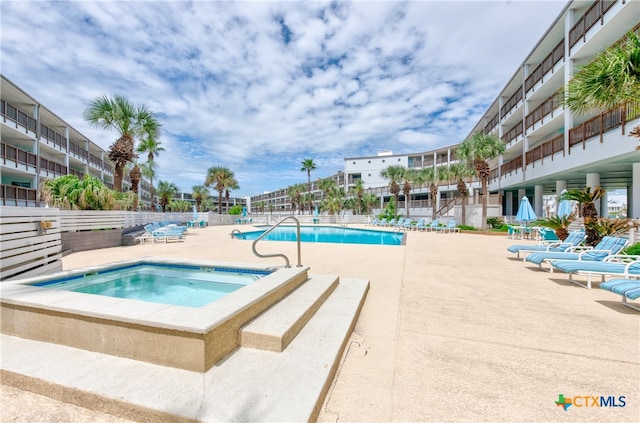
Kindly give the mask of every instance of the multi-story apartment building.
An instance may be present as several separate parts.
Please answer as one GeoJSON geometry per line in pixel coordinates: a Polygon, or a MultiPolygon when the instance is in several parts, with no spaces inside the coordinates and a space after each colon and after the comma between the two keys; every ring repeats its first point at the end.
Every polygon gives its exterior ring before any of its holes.
{"type": "MultiPolygon", "coordinates": [[[[281,189],[250,197],[247,202],[248,207],[254,212],[267,212],[284,213],[293,211],[292,200],[288,193],[288,188],[281,188],[281,189]]],[[[323,180],[332,180],[343,190],[345,186],[345,179],[344,174],[340,172],[329,177],[318,179],[311,181],[311,193],[313,196],[314,204],[320,203],[323,198],[323,192],[320,188],[320,185],[323,180]]]]}
{"type": "MultiPolygon", "coordinates": [[[[640,26],[640,1],[620,0],[570,1],[533,49],[470,133],[481,132],[499,137],[506,144],[507,152],[492,162],[492,173],[489,188],[491,192],[502,194],[502,215],[515,215],[520,197],[529,195],[539,216],[545,215],[543,195],[559,195],[563,189],[581,189],[587,186],[601,186],[608,190],[627,189],[630,217],[640,218],[640,152],[636,150],[636,139],[627,137],[628,130],[640,124],[640,101],[622,110],[595,111],[586,115],[577,115],[561,105],[559,94],[581,65],[588,63],[599,53],[623,39],[628,31],[637,31],[640,26]]],[[[357,178],[362,180],[366,188],[383,187],[389,183],[379,175],[382,170],[391,165],[400,165],[409,168],[448,165],[455,161],[456,145],[423,153],[394,155],[386,152],[370,157],[345,158],[345,174],[350,187],[357,178]]],[[[455,195],[452,186],[441,186],[441,196],[455,195]]],[[[601,215],[607,215],[607,197],[601,199],[601,215]]],[[[418,189],[414,198],[420,202],[427,194],[418,189]]],[[[389,195],[384,188],[377,188],[380,197],[389,195]]]]}
{"type": "MultiPolygon", "coordinates": [[[[0,205],[23,206],[39,206],[38,188],[45,179],[71,174],[80,177],[89,174],[103,181],[109,188],[113,188],[114,176],[113,165],[109,161],[107,152],[86,137],[3,75],[0,78],[0,140],[0,169],[1,173],[0,194],[0,205]]],[[[142,207],[149,207],[150,199],[150,184],[144,180],[140,182],[139,196],[142,207]]],[[[124,182],[125,188],[130,183],[127,175],[124,182]]]]}
{"type": "MultiPolygon", "coordinates": [[[[640,19],[640,2],[631,0],[570,1],[523,62],[470,133],[481,132],[497,135],[507,145],[505,154],[493,161],[489,190],[502,193],[504,214],[514,215],[521,196],[528,195],[538,215],[543,214],[543,195],[559,195],[563,189],[578,189],[600,186],[608,190],[627,189],[629,217],[640,218],[640,152],[636,150],[637,139],[628,137],[628,132],[640,123],[640,101],[623,109],[596,111],[583,115],[578,115],[563,107],[558,94],[581,66],[589,62],[599,53],[622,40],[629,31],[638,31],[640,19]]],[[[600,215],[607,215],[607,197],[598,204],[600,215]]]]}

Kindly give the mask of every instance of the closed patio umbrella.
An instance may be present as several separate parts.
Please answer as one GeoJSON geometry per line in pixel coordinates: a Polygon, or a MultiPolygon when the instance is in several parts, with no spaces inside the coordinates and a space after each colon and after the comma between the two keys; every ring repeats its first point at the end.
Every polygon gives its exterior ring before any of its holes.
{"type": "Polygon", "coordinates": [[[537,216],[527,197],[525,196],[521,199],[518,211],[516,215],[516,221],[523,222],[526,226],[527,222],[536,220],[537,216]]]}
{"type": "MultiPolygon", "coordinates": [[[[557,216],[559,217],[563,217],[571,215],[573,211],[573,208],[570,200],[561,200],[559,204],[558,205],[557,212],[557,216]]],[[[568,192],[566,189],[561,192],[561,196],[568,192]]]]}

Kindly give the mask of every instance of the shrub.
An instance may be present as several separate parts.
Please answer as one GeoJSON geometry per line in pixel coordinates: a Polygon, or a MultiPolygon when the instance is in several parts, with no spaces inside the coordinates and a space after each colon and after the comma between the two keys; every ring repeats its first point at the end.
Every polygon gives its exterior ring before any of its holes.
{"type": "Polygon", "coordinates": [[[242,206],[240,205],[233,205],[235,206],[230,207],[228,212],[230,216],[231,215],[240,215],[242,212],[242,206]]]}
{"type": "Polygon", "coordinates": [[[634,255],[640,255],[640,242],[639,242],[627,247],[621,251],[621,254],[634,255]]]}
{"type": "Polygon", "coordinates": [[[487,221],[487,226],[492,229],[500,229],[504,226],[504,222],[498,217],[488,217],[486,223],[487,221]]]}

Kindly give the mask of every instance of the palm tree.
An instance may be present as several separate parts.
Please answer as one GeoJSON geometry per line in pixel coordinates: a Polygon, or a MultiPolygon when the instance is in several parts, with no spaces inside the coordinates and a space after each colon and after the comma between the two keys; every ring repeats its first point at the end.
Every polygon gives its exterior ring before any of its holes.
{"type": "MultiPolygon", "coordinates": [[[[398,205],[400,188],[398,182],[401,181],[405,173],[406,169],[405,167],[398,165],[392,165],[381,171],[380,176],[385,179],[389,180],[389,192],[394,195],[395,201],[396,206],[398,205]]],[[[393,218],[397,218],[397,206],[396,208],[393,218]]]]}
{"type": "MultiPolygon", "coordinates": [[[[302,161],[302,166],[301,171],[306,171],[308,176],[308,201],[312,201],[311,198],[311,188],[310,175],[311,171],[316,170],[316,165],[313,160],[314,159],[306,159],[302,161]]],[[[311,215],[311,209],[313,208],[312,203],[309,203],[309,207],[310,213],[311,215]]]]}
{"type": "Polygon", "coordinates": [[[425,182],[423,173],[419,172],[414,169],[406,169],[402,177],[403,184],[402,189],[405,199],[405,210],[407,219],[410,215],[410,193],[412,189],[416,186],[421,186],[425,182]]]}
{"type": "MultiPolygon", "coordinates": [[[[569,82],[565,88],[566,95],[564,103],[568,106],[570,110],[578,114],[584,114],[595,109],[609,109],[618,107],[622,108],[631,103],[637,102],[640,97],[640,39],[636,33],[630,31],[622,42],[612,46],[595,57],[592,61],[580,68],[569,82]]],[[[640,139],[640,126],[637,126],[629,135],[640,139]]]]}
{"type": "Polygon", "coordinates": [[[571,215],[557,216],[553,216],[537,220],[535,224],[539,226],[547,227],[554,230],[555,233],[559,240],[564,241],[568,237],[569,233],[568,229],[571,223],[575,218],[575,214],[569,214],[571,215]]]}
{"type": "Polygon", "coordinates": [[[157,188],[159,199],[159,203],[162,207],[162,211],[165,212],[168,205],[171,204],[174,195],[178,192],[178,188],[174,183],[166,181],[159,181],[158,184],[158,190],[157,188]]]}
{"type": "Polygon", "coordinates": [[[328,180],[332,182],[326,186],[327,191],[322,201],[322,208],[330,214],[337,215],[343,209],[345,193],[333,180],[328,180]]]}
{"type": "Polygon", "coordinates": [[[209,195],[209,191],[208,188],[202,185],[196,185],[192,187],[192,197],[196,204],[196,208],[198,211],[202,211],[202,204],[206,199],[209,195]]]}
{"type": "Polygon", "coordinates": [[[424,183],[429,184],[432,206],[432,219],[435,220],[437,212],[437,202],[439,187],[440,182],[446,180],[447,176],[445,170],[446,168],[442,166],[430,166],[421,170],[422,176],[424,183]]]}
{"type": "MultiPolygon", "coordinates": [[[[165,151],[163,147],[161,147],[161,143],[153,133],[149,134],[150,133],[145,132],[145,136],[141,139],[139,144],[136,150],[139,153],[147,153],[147,165],[151,167],[151,168],[155,167],[155,158],[161,151],[165,151]]],[[[152,207],[155,202],[155,195],[153,187],[153,178],[154,174],[151,174],[150,179],[150,200],[152,207]]]]}
{"type": "Polygon", "coordinates": [[[378,206],[380,201],[379,199],[375,194],[371,193],[364,193],[362,199],[363,204],[366,211],[367,215],[371,215],[373,208],[377,207],[378,206]]]}
{"type": "Polygon", "coordinates": [[[461,224],[466,226],[466,204],[469,193],[466,181],[473,177],[476,171],[464,162],[450,164],[448,171],[448,179],[456,181],[458,191],[462,197],[461,212],[461,224]]]}
{"type": "Polygon", "coordinates": [[[302,195],[306,188],[304,184],[294,184],[288,188],[287,194],[291,197],[292,205],[292,211],[295,215],[295,210],[297,209],[299,215],[301,212],[303,199],[302,201],[302,195]]]}
{"type": "Polygon", "coordinates": [[[579,202],[582,206],[582,216],[584,220],[585,233],[586,235],[585,243],[590,246],[596,246],[603,236],[597,231],[598,213],[594,203],[604,196],[607,191],[599,187],[594,188],[593,192],[591,191],[591,187],[587,187],[583,190],[571,190],[561,195],[559,200],[571,200],[579,202]]]}
{"type": "Polygon", "coordinates": [[[493,159],[504,153],[506,148],[504,143],[499,139],[493,135],[480,132],[476,132],[459,146],[456,153],[459,160],[466,162],[474,167],[476,175],[481,180],[482,200],[482,216],[481,225],[482,229],[486,229],[487,204],[488,198],[488,181],[491,171],[488,161],[493,159]]]}
{"type": "Polygon", "coordinates": [[[98,127],[107,130],[114,130],[119,134],[119,138],[109,147],[108,157],[114,164],[114,187],[116,191],[121,192],[125,166],[137,157],[134,151],[135,136],[149,136],[158,137],[160,125],[155,116],[146,106],[135,106],[125,97],[116,95],[111,98],[105,95],[91,100],[89,105],[84,114],[86,120],[94,127],[98,127]]]}
{"type": "Polygon", "coordinates": [[[225,167],[215,166],[208,169],[204,185],[206,187],[213,185],[219,194],[218,199],[218,210],[219,214],[222,214],[222,197],[224,192],[228,195],[229,190],[239,189],[239,185],[232,171],[225,167]]]}
{"type": "Polygon", "coordinates": [[[364,184],[362,179],[355,179],[353,188],[351,186],[350,192],[357,198],[357,203],[354,211],[358,214],[362,214],[363,201],[364,189],[364,184]]]}
{"type": "Polygon", "coordinates": [[[155,173],[157,168],[157,164],[154,160],[150,162],[148,161],[139,164],[140,169],[143,177],[148,178],[150,182],[150,205],[152,211],[156,211],[155,202],[155,189],[153,185],[153,178],[155,177],[155,173]]]}

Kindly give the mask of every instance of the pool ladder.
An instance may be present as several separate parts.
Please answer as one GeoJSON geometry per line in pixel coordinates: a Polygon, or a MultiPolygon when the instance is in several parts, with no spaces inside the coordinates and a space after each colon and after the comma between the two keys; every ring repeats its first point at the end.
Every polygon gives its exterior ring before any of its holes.
{"type": "Polygon", "coordinates": [[[290,215],[283,218],[262,234],[253,242],[252,246],[252,250],[255,255],[260,258],[281,257],[285,260],[285,267],[290,268],[289,258],[284,254],[280,253],[268,254],[262,254],[258,253],[256,249],[256,245],[259,241],[276,228],[281,225],[284,221],[289,220],[293,220],[296,222],[297,230],[297,267],[302,267],[301,260],[301,254],[300,231],[300,223],[298,219],[292,215],[290,215]]]}

